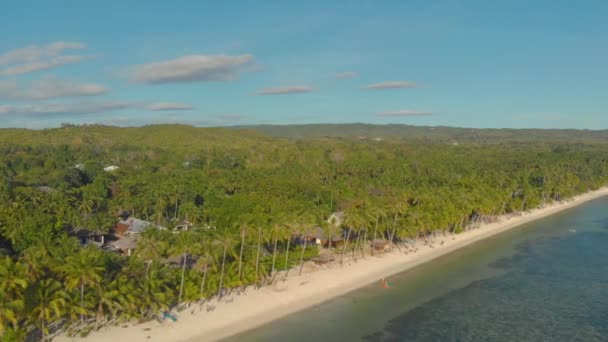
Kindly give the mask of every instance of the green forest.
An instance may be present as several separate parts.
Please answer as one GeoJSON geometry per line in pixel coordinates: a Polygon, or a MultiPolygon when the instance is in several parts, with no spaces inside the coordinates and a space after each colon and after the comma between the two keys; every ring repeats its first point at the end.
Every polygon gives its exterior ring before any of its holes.
{"type": "Polygon", "coordinates": [[[32,336],[46,340],[58,331],[83,335],[104,325],[154,319],[162,311],[180,307],[186,303],[198,303],[248,285],[264,285],[280,271],[299,272],[303,263],[319,254],[319,247],[304,238],[320,227],[326,236],[342,238],[345,243],[331,252],[335,254],[353,253],[370,254],[370,242],[381,239],[397,246],[413,238],[422,238],[434,233],[459,233],[476,223],[495,216],[528,210],[604,186],[608,181],[608,134],[600,131],[557,131],[479,130],[401,126],[341,125],[204,128],[176,125],[158,125],[133,128],[64,125],[60,128],[40,130],[0,129],[0,335],[3,341],[20,341],[32,336]],[[130,256],[89,244],[84,247],[73,233],[79,227],[109,235],[124,213],[167,229],[148,228],[138,236],[136,249],[130,256]],[[344,220],[340,226],[327,221],[334,212],[343,212],[344,220]],[[177,232],[173,229],[181,222],[189,222],[190,229],[177,232]],[[116,170],[103,171],[113,165],[116,170]]]}

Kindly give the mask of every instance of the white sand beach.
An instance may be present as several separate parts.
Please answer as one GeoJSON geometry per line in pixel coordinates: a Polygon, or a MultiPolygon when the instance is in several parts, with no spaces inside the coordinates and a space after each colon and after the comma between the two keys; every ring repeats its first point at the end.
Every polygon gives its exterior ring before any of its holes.
{"type": "Polygon", "coordinates": [[[418,251],[406,253],[397,250],[372,257],[368,255],[356,262],[349,260],[342,266],[337,263],[315,268],[311,267],[300,276],[293,270],[286,281],[280,281],[275,285],[258,289],[248,288],[245,294],[225,296],[219,304],[214,299],[202,307],[195,304],[180,313],[177,322],[166,321],[161,324],[156,321],[140,324],[131,324],[127,327],[107,327],[92,333],[87,338],[74,338],[59,336],[53,340],[61,342],[83,340],[88,342],[111,341],[141,342],[148,341],[176,342],[180,341],[189,342],[215,341],[256,327],[286,315],[312,306],[394,274],[401,272],[478,241],[518,226],[608,194],[608,188],[601,188],[566,201],[510,217],[502,217],[496,222],[482,225],[477,229],[467,231],[457,235],[448,235],[435,241],[433,247],[425,245],[419,240],[416,245],[418,251]],[[215,309],[209,313],[206,309],[208,305],[215,305],[215,309]]]}

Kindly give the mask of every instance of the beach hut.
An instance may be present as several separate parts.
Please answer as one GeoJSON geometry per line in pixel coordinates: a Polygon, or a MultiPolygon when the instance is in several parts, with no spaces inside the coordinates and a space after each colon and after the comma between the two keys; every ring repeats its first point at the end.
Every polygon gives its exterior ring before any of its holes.
{"type": "MultiPolygon", "coordinates": [[[[303,244],[305,239],[309,245],[312,244],[326,247],[330,244],[329,237],[322,227],[316,227],[309,233],[298,238],[298,243],[303,244]]],[[[334,229],[331,239],[331,247],[337,247],[343,245],[344,239],[342,236],[342,231],[339,229],[334,229]]]]}
{"type": "Polygon", "coordinates": [[[327,239],[323,230],[321,227],[315,227],[315,228],[305,234],[298,236],[296,243],[303,245],[305,241],[307,245],[322,245],[324,241],[328,240],[327,239]]]}
{"type": "Polygon", "coordinates": [[[128,255],[126,256],[131,256],[135,249],[137,244],[137,236],[135,235],[128,235],[110,243],[109,245],[110,245],[114,247],[123,254],[128,255]]]}
{"type": "Polygon", "coordinates": [[[390,243],[386,240],[377,239],[371,242],[372,248],[376,251],[381,251],[385,252],[390,250],[390,243]]]}

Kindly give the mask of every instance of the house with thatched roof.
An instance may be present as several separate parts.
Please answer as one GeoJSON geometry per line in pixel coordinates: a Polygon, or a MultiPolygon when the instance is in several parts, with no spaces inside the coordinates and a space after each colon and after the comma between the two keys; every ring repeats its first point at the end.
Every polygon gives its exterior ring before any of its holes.
{"type": "Polygon", "coordinates": [[[113,247],[121,253],[128,256],[132,255],[137,245],[137,235],[126,235],[115,241],[110,242],[109,245],[113,247]]]}
{"type": "Polygon", "coordinates": [[[295,242],[299,244],[304,244],[305,241],[307,245],[320,245],[324,239],[326,239],[323,229],[320,227],[315,227],[315,228],[311,230],[304,234],[300,235],[297,237],[295,242]]]}
{"type": "MultiPolygon", "coordinates": [[[[306,234],[299,236],[295,243],[303,244],[305,239],[307,244],[311,244],[323,246],[328,246],[329,242],[329,237],[326,233],[322,227],[316,227],[306,234]]],[[[332,247],[336,247],[342,244],[344,239],[343,238],[340,229],[334,229],[331,238],[331,243],[332,247]]]]}
{"type": "Polygon", "coordinates": [[[389,251],[391,247],[389,241],[380,239],[375,239],[377,240],[373,240],[371,243],[372,248],[376,251],[389,251]]]}

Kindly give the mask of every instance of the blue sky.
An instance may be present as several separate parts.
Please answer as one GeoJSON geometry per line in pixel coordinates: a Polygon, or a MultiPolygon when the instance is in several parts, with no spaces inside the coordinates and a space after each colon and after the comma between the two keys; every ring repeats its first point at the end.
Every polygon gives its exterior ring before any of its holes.
{"type": "Polygon", "coordinates": [[[3,1],[0,21],[0,127],[52,128],[63,122],[126,125],[178,122],[196,125],[275,124],[341,122],[394,123],[472,127],[608,128],[607,104],[608,54],[608,1],[517,0],[503,1],[262,1],[3,1]]]}

